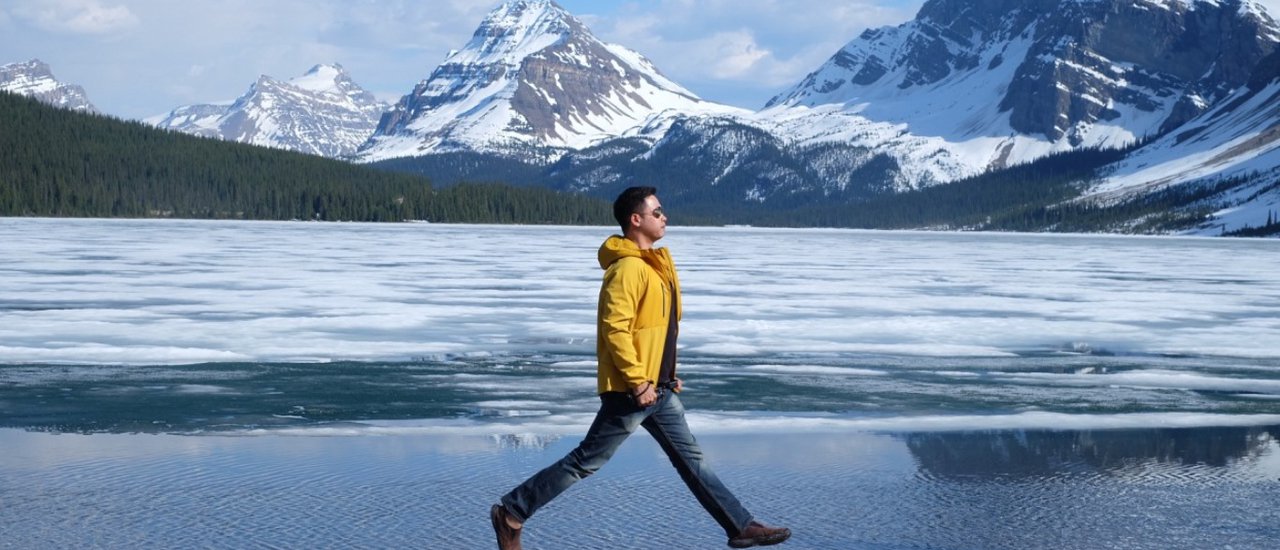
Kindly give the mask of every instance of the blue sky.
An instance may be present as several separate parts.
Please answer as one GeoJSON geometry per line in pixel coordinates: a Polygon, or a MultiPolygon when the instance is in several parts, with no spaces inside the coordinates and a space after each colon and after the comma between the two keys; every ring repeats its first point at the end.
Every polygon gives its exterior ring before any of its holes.
{"type": "MultiPolygon", "coordinates": [[[[341,63],[360,85],[391,102],[410,91],[452,50],[463,46],[486,14],[499,4],[499,0],[4,0],[0,5],[0,64],[39,58],[48,63],[59,80],[84,86],[92,102],[106,113],[125,118],[141,118],[164,113],[180,105],[232,100],[245,92],[261,74],[287,80],[320,63],[341,63]]],[[[808,74],[865,29],[900,24],[911,20],[925,0],[556,0],[605,41],[625,45],[647,56],[669,77],[706,99],[754,109],[808,74]]],[[[1273,14],[1280,13],[1280,0],[1261,0],[1273,14]]]]}
{"type": "MultiPolygon", "coordinates": [[[[501,2],[492,0],[6,0],[0,5],[0,64],[39,58],[49,64],[58,80],[83,86],[91,99],[103,112],[125,118],[140,118],[164,113],[180,105],[231,100],[244,93],[261,74],[285,80],[302,74],[315,64],[340,62],[360,85],[391,101],[411,91],[452,50],[463,46],[484,16],[501,2]]],[[[669,77],[706,99],[749,108],[760,108],[771,97],[802,78],[866,28],[901,24],[911,19],[924,0],[658,0],[640,1],[558,0],[563,7],[584,21],[601,40],[625,45],[649,57],[669,77]]]]}

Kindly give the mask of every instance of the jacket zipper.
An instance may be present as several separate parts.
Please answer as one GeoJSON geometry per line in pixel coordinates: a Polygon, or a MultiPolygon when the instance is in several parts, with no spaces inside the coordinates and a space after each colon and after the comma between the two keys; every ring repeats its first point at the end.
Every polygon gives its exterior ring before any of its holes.
{"type": "Polygon", "coordinates": [[[668,296],[669,290],[666,283],[664,282],[659,285],[662,287],[663,307],[663,319],[669,319],[670,311],[670,307],[668,303],[668,296]]]}

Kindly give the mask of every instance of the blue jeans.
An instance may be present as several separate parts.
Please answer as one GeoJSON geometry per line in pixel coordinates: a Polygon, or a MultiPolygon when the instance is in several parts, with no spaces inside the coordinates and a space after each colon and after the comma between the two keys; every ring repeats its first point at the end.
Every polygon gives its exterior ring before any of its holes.
{"type": "Polygon", "coordinates": [[[663,391],[654,405],[641,409],[624,393],[605,393],[600,395],[601,405],[596,417],[581,443],[561,460],[542,470],[501,498],[509,514],[522,522],[576,482],[594,473],[608,461],[619,447],[638,427],[642,426],[655,438],[698,501],[721,526],[729,537],[737,536],[753,518],[705,463],[699,445],[687,427],[683,406],[675,392],[663,391]]]}

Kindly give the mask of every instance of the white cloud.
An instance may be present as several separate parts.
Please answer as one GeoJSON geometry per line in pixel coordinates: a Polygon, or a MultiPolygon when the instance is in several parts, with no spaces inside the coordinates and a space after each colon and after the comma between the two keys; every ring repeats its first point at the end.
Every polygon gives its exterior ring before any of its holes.
{"type": "Polygon", "coordinates": [[[76,34],[106,34],[129,29],[137,25],[139,20],[128,7],[121,5],[108,6],[97,0],[20,0],[13,8],[13,15],[47,31],[76,34]]]}
{"type": "Polygon", "coordinates": [[[719,78],[739,78],[752,72],[760,61],[772,56],[772,52],[759,46],[750,32],[746,31],[738,31],[726,33],[718,33],[713,37],[717,43],[714,49],[717,53],[720,60],[711,72],[712,76],[719,78]]]}
{"type": "Polygon", "coordinates": [[[661,0],[652,2],[626,4],[614,14],[598,15],[590,13],[578,14],[601,39],[639,50],[669,77],[708,99],[754,108],[821,65],[849,41],[868,28],[901,24],[911,19],[924,0],[811,0],[798,7],[796,3],[779,0],[736,1],[722,0],[661,0]]]}
{"type": "MultiPolygon", "coordinates": [[[[601,39],[639,50],[669,77],[705,98],[756,109],[772,96],[805,77],[866,29],[900,25],[912,19],[926,0],[810,0],[803,3],[784,0],[653,0],[646,2],[628,2],[611,14],[584,1],[574,11],[601,39]]],[[[1280,18],[1280,0],[1254,0],[1265,7],[1274,18],[1280,18]]]]}

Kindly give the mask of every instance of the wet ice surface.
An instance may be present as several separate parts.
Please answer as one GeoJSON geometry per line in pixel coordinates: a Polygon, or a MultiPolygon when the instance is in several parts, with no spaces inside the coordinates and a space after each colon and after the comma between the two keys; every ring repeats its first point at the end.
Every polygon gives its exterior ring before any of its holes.
{"type": "MultiPolygon", "coordinates": [[[[712,434],[700,436],[707,458],[757,517],[791,527],[796,534],[786,547],[799,549],[1268,548],[1280,532],[1276,488],[1280,474],[1280,428],[1199,428],[1151,430],[927,432],[891,435],[856,432],[819,434],[712,434]]],[[[493,544],[486,511],[502,492],[571,449],[576,438],[495,436],[399,435],[347,437],[111,435],[54,435],[0,429],[0,498],[8,548],[256,548],[487,548],[493,544]]],[[[696,503],[651,439],[641,435],[631,439],[603,470],[571,488],[528,523],[526,549],[651,549],[724,547],[724,535],[696,503]]]]}
{"type": "MultiPolygon", "coordinates": [[[[0,547],[485,547],[491,544],[484,513],[498,495],[572,448],[595,412],[594,310],[600,272],[593,258],[607,228],[0,219],[0,429],[0,547]]],[[[680,358],[690,423],[722,475],[757,515],[795,528],[790,548],[1268,548],[1277,536],[1280,472],[1280,242],[1244,240],[673,228],[662,244],[672,247],[686,291],[680,358]]],[[[528,536],[528,548],[716,548],[725,541],[643,433],[608,466],[538,515],[528,536]]]]}
{"type": "MultiPolygon", "coordinates": [[[[485,435],[496,434],[571,435],[584,432],[598,406],[594,363],[588,356],[538,355],[396,363],[221,363],[151,366],[117,365],[0,365],[0,426],[75,433],[195,433],[344,435],[415,434],[485,435]]],[[[1088,429],[1280,425],[1280,378],[1270,360],[1056,356],[1008,358],[773,358],[767,365],[745,358],[688,358],[681,368],[689,389],[681,396],[690,411],[690,423],[699,433],[877,431],[881,432],[1002,429],[1088,429]]]]}

